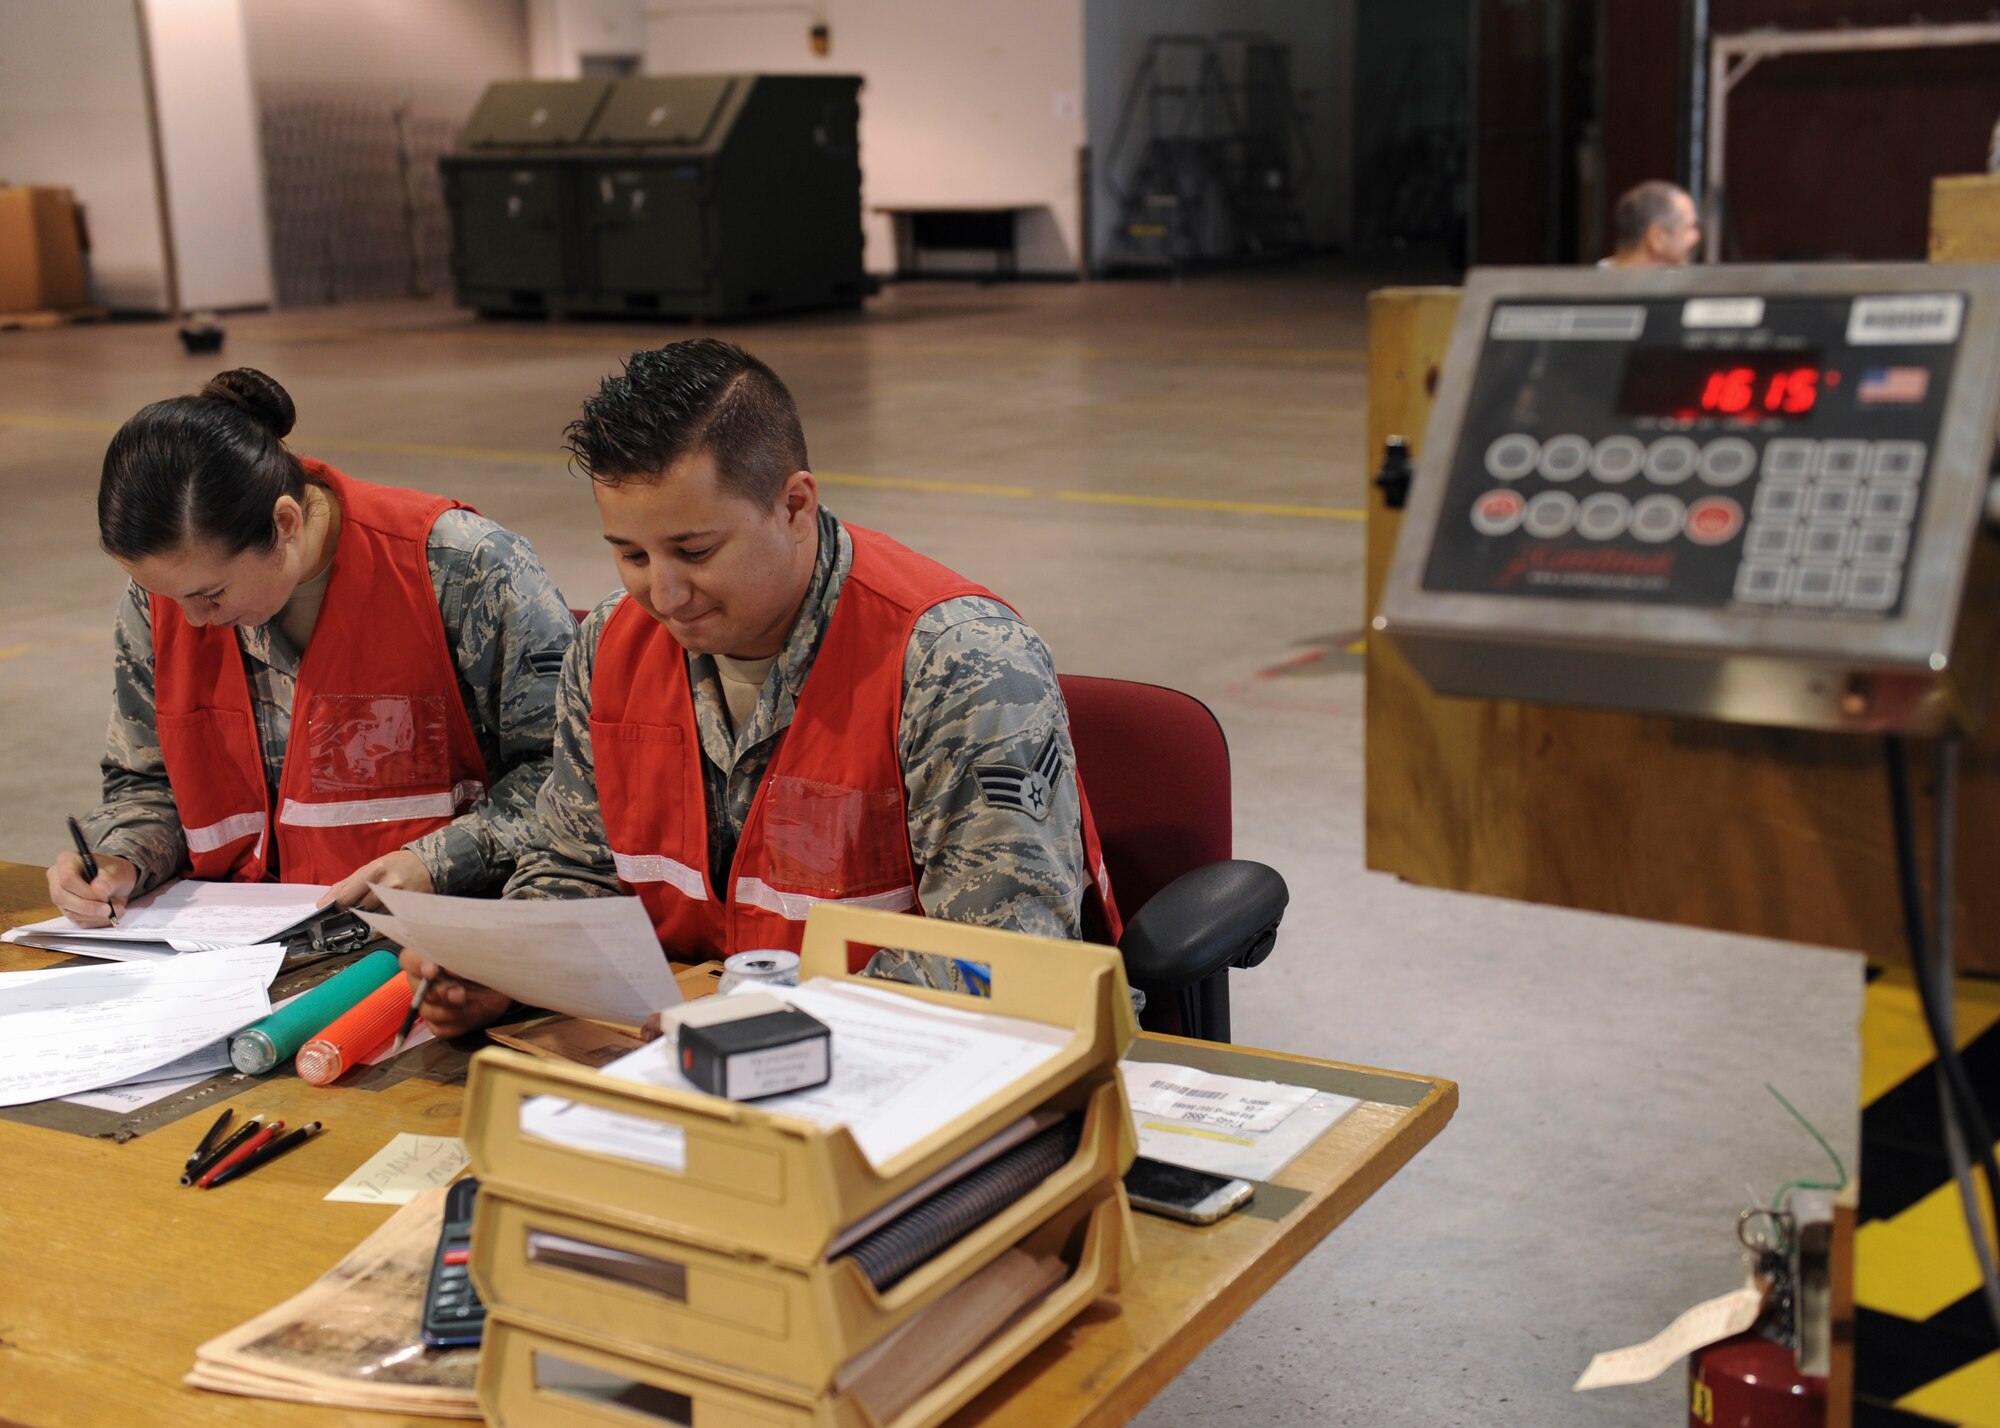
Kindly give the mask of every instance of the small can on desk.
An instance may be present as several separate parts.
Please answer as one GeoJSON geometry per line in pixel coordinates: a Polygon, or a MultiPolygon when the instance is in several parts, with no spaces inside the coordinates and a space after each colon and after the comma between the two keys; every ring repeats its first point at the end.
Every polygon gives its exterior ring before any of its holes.
{"type": "Polygon", "coordinates": [[[736,987],[747,983],[754,984],[796,986],[799,981],[800,958],[795,952],[774,949],[741,952],[726,959],[716,989],[717,995],[727,995],[736,987]]]}

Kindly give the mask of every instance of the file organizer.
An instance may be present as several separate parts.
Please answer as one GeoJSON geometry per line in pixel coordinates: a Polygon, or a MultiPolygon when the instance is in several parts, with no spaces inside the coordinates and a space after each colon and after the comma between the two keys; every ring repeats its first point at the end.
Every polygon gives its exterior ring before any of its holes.
{"type": "Polygon", "coordinates": [[[627,1411],[537,1386],[535,1353],[593,1365],[703,1403],[704,1423],[867,1424],[865,1410],[831,1388],[840,1367],[1018,1243],[1063,1245],[1071,1277],[897,1420],[895,1428],[914,1428],[951,1412],[1119,1278],[1130,1258],[1131,1226],[1121,1182],[1136,1143],[1116,1063],[1137,1030],[1116,951],[927,919],[820,905],[807,921],[801,978],[830,977],[966,1010],[962,996],[850,976],[850,948],[897,947],[987,963],[993,990],[977,1010],[1069,1028],[1069,1041],[1045,1064],[876,1169],[847,1133],[719,1098],[618,1080],[587,1069],[489,1049],[473,1059],[464,1136],[483,1185],[473,1236],[473,1276],[490,1313],[479,1395],[490,1422],[632,1422],[627,1411]],[[825,1255],[837,1235],[1032,1112],[1044,1108],[1083,1116],[1081,1143],[1062,1171],[884,1291],[876,1291],[853,1262],[825,1255]],[[681,1132],[686,1153],[681,1171],[546,1142],[520,1130],[521,1105],[542,1094],[585,1103],[681,1132]],[[645,1259],[636,1282],[529,1255],[529,1236],[537,1232],[645,1259]]]}

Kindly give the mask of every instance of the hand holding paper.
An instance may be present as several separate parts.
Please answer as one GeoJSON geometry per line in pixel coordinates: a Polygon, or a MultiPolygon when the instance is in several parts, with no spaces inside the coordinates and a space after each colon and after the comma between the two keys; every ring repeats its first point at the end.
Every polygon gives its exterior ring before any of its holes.
{"type": "Polygon", "coordinates": [[[637,898],[498,901],[440,896],[377,886],[387,914],[361,913],[371,926],[465,982],[476,983],[510,999],[570,1015],[635,1027],[655,1010],[681,1002],[681,994],[642,905],[637,898]]]}

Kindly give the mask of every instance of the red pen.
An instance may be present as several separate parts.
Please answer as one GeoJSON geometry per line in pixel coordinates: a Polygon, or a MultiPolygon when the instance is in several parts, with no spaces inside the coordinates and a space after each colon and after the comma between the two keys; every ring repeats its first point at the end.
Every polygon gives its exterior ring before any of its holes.
{"type": "Polygon", "coordinates": [[[284,1121],[276,1120],[269,1123],[254,1136],[210,1168],[195,1183],[201,1188],[208,1189],[221,1173],[246,1159],[283,1131],[284,1121]]]}

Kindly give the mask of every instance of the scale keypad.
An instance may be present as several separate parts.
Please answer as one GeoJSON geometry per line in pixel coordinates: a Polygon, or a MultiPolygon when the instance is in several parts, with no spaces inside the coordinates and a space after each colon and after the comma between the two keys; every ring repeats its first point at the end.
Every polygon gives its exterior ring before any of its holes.
{"type": "Polygon", "coordinates": [[[1657,550],[1679,541],[1719,548],[1742,537],[1733,598],[1742,605],[1864,611],[1889,611],[1899,597],[1929,449],[1924,442],[1771,437],[1760,444],[1744,436],[1611,435],[1595,441],[1569,432],[1543,439],[1526,432],[1508,432],[1489,443],[1484,456],[1485,473],[1502,484],[1478,494],[1469,513],[1472,527],[1479,535],[1552,542],[1569,538],[1593,545],[1629,540],[1657,550]],[[1516,488],[1532,475],[1530,494],[1516,488]]]}

